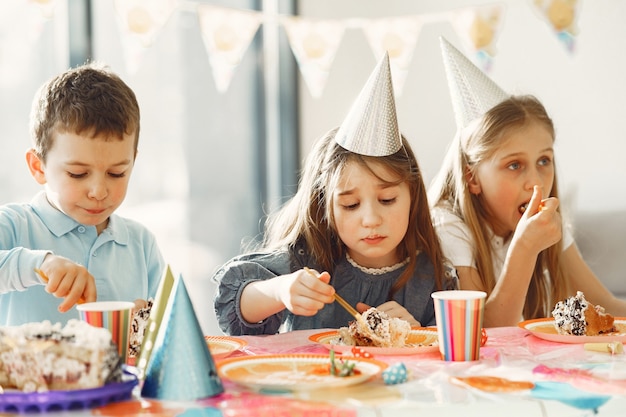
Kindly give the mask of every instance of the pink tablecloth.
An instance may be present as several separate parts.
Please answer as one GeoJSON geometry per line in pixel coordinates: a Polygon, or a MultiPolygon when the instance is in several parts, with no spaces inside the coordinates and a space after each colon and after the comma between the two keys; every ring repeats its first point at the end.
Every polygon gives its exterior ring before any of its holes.
{"type": "MultiPolygon", "coordinates": [[[[278,395],[266,395],[248,390],[223,380],[226,392],[218,396],[182,406],[156,401],[139,400],[95,409],[92,414],[113,417],[141,414],[145,417],[151,416],[208,417],[217,410],[230,417],[302,416],[350,417],[376,415],[405,416],[425,409],[436,410],[436,415],[455,415],[462,410],[465,415],[501,415],[505,410],[509,417],[542,411],[540,415],[577,415],[577,410],[557,401],[532,398],[529,392],[514,395],[482,392],[453,383],[455,376],[491,376],[537,383],[544,381],[566,382],[570,386],[597,396],[611,396],[615,409],[626,409],[626,354],[615,355],[586,351],[581,344],[562,344],[539,339],[527,331],[517,327],[487,329],[488,341],[481,349],[481,360],[473,362],[444,362],[437,351],[412,355],[390,356],[376,356],[375,359],[391,364],[402,362],[409,371],[409,380],[403,384],[385,385],[380,377],[362,384],[349,387],[278,395]],[[515,407],[509,408],[510,401],[517,401],[515,407]],[[475,414],[471,413],[472,405],[476,408],[475,414]],[[563,407],[550,412],[557,405],[563,407]]],[[[239,351],[234,352],[229,357],[270,354],[328,354],[328,348],[309,340],[309,336],[324,330],[309,330],[266,336],[241,336],[248,344],[239,351]]]]}

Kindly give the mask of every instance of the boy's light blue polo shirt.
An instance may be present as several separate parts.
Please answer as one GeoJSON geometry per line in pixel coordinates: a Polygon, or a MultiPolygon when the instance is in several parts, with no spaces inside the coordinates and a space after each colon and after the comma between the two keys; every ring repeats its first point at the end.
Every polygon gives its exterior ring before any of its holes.
{"type": "Polygon", "coordinates": [[[144,226],[132,220],[115,215],[111,215],[108,227],[98,236],[95,226],[84,226],[50,205],[43,190],[29,203],[18,204],[14,203],[0,207],[0,325],[14,325],[45,320],[64,323],[71,318],[79,318],[75,307],[65,313],[60,313],[57,308],[63,300],[45,292],[43,283],[33,269],[40,267],[46,254],[50,252],[65,257],[86,267],[95,278],[98,301],[132,301],[155,296],[165,264],[153,234],[144,226]]]}

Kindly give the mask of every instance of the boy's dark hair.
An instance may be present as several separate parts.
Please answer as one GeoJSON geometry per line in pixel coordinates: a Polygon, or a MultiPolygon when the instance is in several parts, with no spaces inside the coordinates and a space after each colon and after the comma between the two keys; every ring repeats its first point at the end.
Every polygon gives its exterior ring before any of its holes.
{"type": "Polygon", "coordinates": [[[48,151],[52,147],[55,133],[62,132],[70,132],[91,137],[104,136],[107,140],[122,139],[125,134],[134,136],[135,154],[137,150],[140,122],[140,110],[135,94],[127,84],[103,64],[91,62],[68,70],[53,78],[40,87],[33,100],[30,121],[30,129],[35,149],[41,159],[45,162],[48,151]]]}

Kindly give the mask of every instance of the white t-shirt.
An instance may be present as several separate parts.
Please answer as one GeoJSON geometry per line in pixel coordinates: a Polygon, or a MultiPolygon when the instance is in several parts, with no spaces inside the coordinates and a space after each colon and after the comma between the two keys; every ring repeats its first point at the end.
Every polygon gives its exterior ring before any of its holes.
{"type": "MultiPolygon", "coordinates": [[[[449,207],[445,207],[437,206],[431,210],[434,226],[442,245],[443,254],[454,267],[471,267],[476,268],[476,261],[473,254],[475,244],[469,228],[462,219],[452,212],[449,207]]],[[[505,241],[502,237],[496,235],[491,232],[491,243],[493,258],[493,266],[496,282],[500,276],[506,255],[511,242],[510,238],[505,241]]],[[[563,250],[567,249],[574,241],[572,233],[565,225],[563,228],[563,250]]]]}

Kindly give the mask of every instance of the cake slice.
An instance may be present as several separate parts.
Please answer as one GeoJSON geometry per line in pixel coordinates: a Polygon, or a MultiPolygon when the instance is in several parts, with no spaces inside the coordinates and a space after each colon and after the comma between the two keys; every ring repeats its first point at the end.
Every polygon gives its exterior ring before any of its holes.
{"type": "Polygon", "coordinates": [[[48,321],[29,323],[20,326],[0,327],[0,384],[5,388],[12,388],[28,392],[55,390],[70,390],[102,387],[107,382],[121,379],[121,365],[116,345],[112,341],[111,333],[103,328],[94,327],[85,322],[77,320],[69,320],[64,328],[60,323],[52,324],[48,321]]]}
{"type": "Polygon", "coordinates": [[[128,355],[129,359],[134,360],[138,357],[140,353],[148,322],[153,305],[153,300],[151,297],[142,308],[136,309],[133,315],[131,326],[131,331],[128,355]]]}
{"type": "Polygon", "coordinates": [[[410,324],[406,321],[398,318],[389,317],[387,314],[373,307],[362,313],[362,321],[355,320],[349,323],[349,326],[339,329],[342,344],[361,346],[390,347],[404,347],[406,344],[406,340],[411,328],[410,324]]]}
{"type": "Polygon", "coordinates": [[[555,327],[558,333],[564,335],[592,336],[615,331],[613,316],[605,312],[604,308],[598,305],[594,305],[585,299],[583,292],[578,291],[576,295],[559,302],[556,304],[552,314],[555,320],[555,327]]]}

